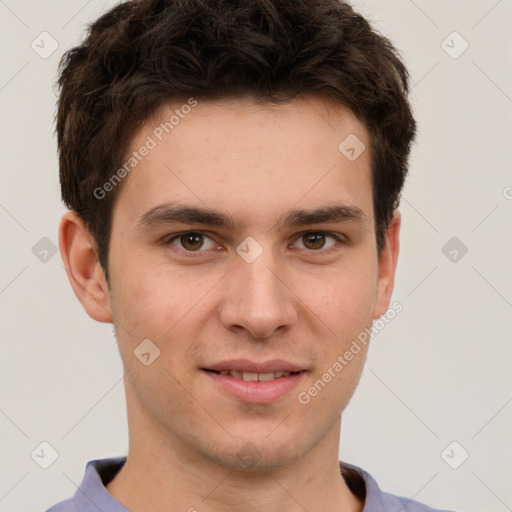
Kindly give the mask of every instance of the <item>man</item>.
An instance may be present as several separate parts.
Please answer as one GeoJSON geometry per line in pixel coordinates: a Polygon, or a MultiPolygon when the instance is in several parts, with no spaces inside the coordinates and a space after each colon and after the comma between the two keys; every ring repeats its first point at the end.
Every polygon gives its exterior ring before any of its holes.
{"type": "Polygon", "coordinates": [[[113,323],[123,364],[130,440],[128,457],[89,461],[82,484],[74,497],[52,507],[50,511],[156,512],[171,511],[429,511],[426,505],[382,492],[366,471],[338,460],[341,416],[358,383],[368,348],[366,331],[389,310],[399,247],[400,214],[397,209],[416,126],[407,100],[408,74],[394,48],[348,5],[334,0],[225,0],[144,0],[121,3],[92,24],[85,42],[67,53],[61,63],[57,125],[62,196],[70,211],[62,217],[59,234],[60,251],[74,292],[93,320],[113,323]]]}

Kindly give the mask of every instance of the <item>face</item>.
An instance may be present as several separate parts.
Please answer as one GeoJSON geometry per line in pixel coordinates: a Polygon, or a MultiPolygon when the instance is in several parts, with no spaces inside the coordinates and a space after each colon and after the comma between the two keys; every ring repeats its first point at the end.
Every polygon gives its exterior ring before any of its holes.
{"type": "Polygon", "coordinates": [[[197,103],[167,134],[157,130],[161,121],[168,120],[180,105],[166,105],[132,140],[129,155],[148,143],[148,136],[156,143],[128,174],[115,206],[109,256],[110,288],[104,302],[114,325],[126,374],[125,384],[131,420],[154,430],[180,457],[201,457],[230,468],[268,470],[289,464],[308,453],[333,431],[359,380],[366,354],[366,345],[348,361],[344,356],[360,333],[388,308],[396,262],[397,227],[378,261],[376,250],[368,131],[346,108],[314,96],[278,106],[259,105],[248,100],[197,103]],[[352,133],[368,148],[355,159],[344,156],[337,146],[352,133]],[[287,367],[299,373],[280,377],[287,367]],[[236,370],[223,376],[221,370],[236,370]]]}

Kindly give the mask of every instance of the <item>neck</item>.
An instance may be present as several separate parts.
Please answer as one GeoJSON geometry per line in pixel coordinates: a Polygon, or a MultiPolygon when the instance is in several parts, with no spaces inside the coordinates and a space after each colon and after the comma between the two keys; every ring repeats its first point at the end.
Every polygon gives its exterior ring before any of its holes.
{"type": "Polygon", "coordinates": [[[182,442],[160,425],[129,406],[128,410],[130,445],[126,463],[113,480],[105,486],[107,491],[119,502],[129,510],[135,512],[166,512],[173,510],[192,512],[237,512],[241,510],[248,512],[302,512],[306,510],[310,512],[361,512],[364,504],[352,494],[341,475],[338,458],[341,418],[337,419],[321,442],[305,455],[289,465],[259,471],[234,469],[215,461],[182,442]]]}

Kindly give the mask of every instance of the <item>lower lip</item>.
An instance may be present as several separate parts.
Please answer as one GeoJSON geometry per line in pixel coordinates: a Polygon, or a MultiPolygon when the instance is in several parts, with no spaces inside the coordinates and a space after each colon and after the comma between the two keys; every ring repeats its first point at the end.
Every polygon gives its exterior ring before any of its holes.
{"type": "Polygon", "coordinates": [[[237,379],[229,375],[223,375],[210,371],[202,370],[223,392],[243,402],[256,403],[270,403],[282,397],[298,386],[299,382],[304,378],[306,371],[301,372],[269,381],[245,381],[241,379],[237,379]]]}

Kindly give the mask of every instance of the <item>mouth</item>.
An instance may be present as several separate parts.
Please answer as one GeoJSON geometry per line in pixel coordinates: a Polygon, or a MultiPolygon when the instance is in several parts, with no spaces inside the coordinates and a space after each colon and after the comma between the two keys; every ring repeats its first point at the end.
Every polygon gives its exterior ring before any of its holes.
{"type": "Polygon", "coordinates": [[[300,383],[305,381],[306,377],[309,372],[307,363],[295,362],[277,358],[265,361],[257,361],[246,358],[220,361],[199,369],[217,391],[226,396],[241,402],[269,404],[281,399],[285,400],[300,383]]]}
{"type": "Polygon", "coordinates": [[[296,371],[286,370],[279,370],[259,372],[230,369],[223,368],[216,370],[209,368],[201,368],[201,372],[209,381],[215,389],[228,398],[241,402],[257,404],[270,404],[290,396],[291,392],[306,378],[307,370],[300,370],[296,371]]]}
{"type": "Polygon", "coordinates": [[[202,368],[203,371],[210,372],[217,374],[226,376],[230,376],[234,378],[239,380],[250,381],[256,381],[263,382],[275,380],[288,377],[291,375],[294,375],[305,372],[305,370],[301,371],[291,372],[293,371],[280,371],[259,373],[234,370],[222,370],[218,371],[204,368],[202,368]]]}

